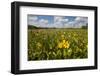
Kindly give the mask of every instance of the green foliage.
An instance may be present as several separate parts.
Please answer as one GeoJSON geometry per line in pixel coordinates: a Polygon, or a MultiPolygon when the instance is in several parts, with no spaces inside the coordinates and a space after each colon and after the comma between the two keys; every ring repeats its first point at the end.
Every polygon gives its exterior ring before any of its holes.
{"type": "Polygon", "coordinates": [[[88,34],[87,29],[28,29],[28,60],[48,60],[63,59],[78,59],[87,58],[88,56],[88,34]]]}
{"type": "Polygon", "coordinates": [[[87,27],[89,26],[83,26],[80,28],[85,29],[89,28],[87,27]]]}
{"type": "Polygon", "coordinates": [[[32,25],[28,25],[28,29],[37,29],[38,27],[32,25]]]}

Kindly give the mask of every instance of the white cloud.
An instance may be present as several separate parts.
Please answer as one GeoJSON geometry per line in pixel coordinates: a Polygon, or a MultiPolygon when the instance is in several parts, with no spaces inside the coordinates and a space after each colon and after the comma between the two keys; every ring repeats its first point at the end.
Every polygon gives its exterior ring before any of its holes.
{"type": "Polygon", "coordinates": [[[44,19],[40,19],[39,22],[38,22],[40,27],[47,27],[48,25],[48,20],[44,19]]]}
{"type": "Polygon", "coordinates": [[[38,23],[37,24],[38,17],[37,16],[33,16],[29,15],[28,18],[28,24],[31,25],[37,25],[38,23]]]}
{"type": "Polygon", "coordinates": [[[77,17],[72,21],[71,21],[67,18],[66,18],[63,16],[54,16],[54,23],[48,23],[50,22],[46,19],[42,19],[44,18],[40,19],[39,20],[37,16],[31,16],[31,14],[28,18],[28,24],[30,25],[34,25],[38,27],[51,27],[64,28],[79,28],[84,25],[85,26],[88,22],[88,18],[86,17],[77,17]]]}
{"type": "Polygon", "coordinates": [[[82,26],[86,26],[88,22],[88,18],[86,17],[76,17],[75,22],[76,22],[75,25],[81,27],[82,26]]]}
{"type": "Polygon", "coordinates": [[[69,21],[67,18],[66,18],[62,16],[55,16],[54,19],[54,27],[56,27],[61,28],[65,26],[63,25],[69,21]]]}
{"type": "Polygon", "coordinates": [[[63,17],[59,16],[54,16],[54,22],[62,21],[63,17]]]}
{"type": "Polygon", "coordinates": [[[81,28],[82,26],[86,26],[86,25],[88,22],[88,18],[86,17],[77,17],[72,21],[68,21],[70,22],[65,23],[65,27],[74,28],[81,28]]]}
{"type": "Polygon", "coordinates": [[[68,19],[63,19],[63,22],[68,22],[70,20],[68,19]]]}
{"type": "Polygon", "coordinates": [[[29,20],[31,20],[35,21],[39,18],[36,16],[29,16],[29,18],[28,16],[29,20]]]}
{"type": "Polygon", "coordinates": [[[54,22],[59,22],[57,21],[62,22],[68,22],[68,19],[62,16],[55,16],[54,18],[54,22]]]}
{"type": "Polygon", "coordinates": [[[40,19],[39,22],[42,23],[47,24],[48,22],[48,20],[44,19],[40,19]]]}
{"type": "Polygon", "coordinates": [[[77,17],[76,16],[75,21],[87,21],[87,17],[77,17]]]}

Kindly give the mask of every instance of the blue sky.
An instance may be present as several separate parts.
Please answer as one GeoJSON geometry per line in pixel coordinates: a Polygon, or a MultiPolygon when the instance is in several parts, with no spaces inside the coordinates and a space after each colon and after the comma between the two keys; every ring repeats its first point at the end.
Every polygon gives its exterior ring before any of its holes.
{"type": "Polygon", "coordinates": [[[46,27],[51,28],[49,27],[63,28],[80,28],[82,26],[86,26],[88,23],[88,17],[84,17],[72,16],[56,16],[42,15],[28,15],[28,25],[33,25],[39,27],[46,27]]]}

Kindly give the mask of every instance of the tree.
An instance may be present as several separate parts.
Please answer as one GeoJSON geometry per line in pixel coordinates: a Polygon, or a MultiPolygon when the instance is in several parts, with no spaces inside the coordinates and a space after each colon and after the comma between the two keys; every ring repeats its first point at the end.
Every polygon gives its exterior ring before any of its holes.
{"type": "Polygon", "coordinates": [[[88,28],[87,24],[86,26],[83,26],[80,28],[84,29],[88,29],[88,28]]]}

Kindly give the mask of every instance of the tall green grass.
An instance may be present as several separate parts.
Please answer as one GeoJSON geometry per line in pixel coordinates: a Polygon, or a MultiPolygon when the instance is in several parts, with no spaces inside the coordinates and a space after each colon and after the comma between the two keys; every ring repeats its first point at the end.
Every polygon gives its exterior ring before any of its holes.
{"type": "Polygon", "coordinates": [[[28,58],[29,62],[31,60],[49,60],[64,59],[80,59],[87,58],[88,56],[88,34],[87,29],[28,29],[28,58]]]}

